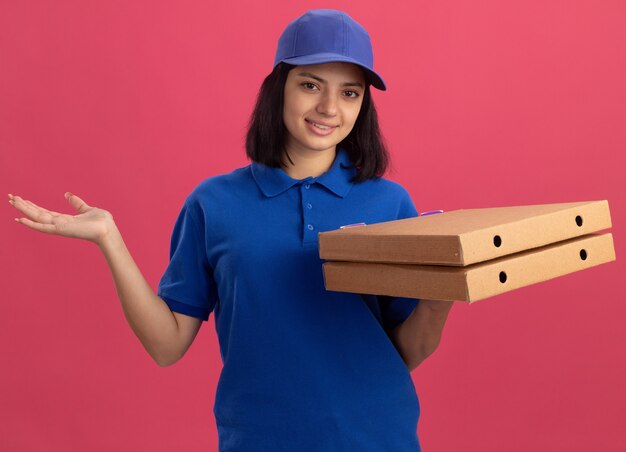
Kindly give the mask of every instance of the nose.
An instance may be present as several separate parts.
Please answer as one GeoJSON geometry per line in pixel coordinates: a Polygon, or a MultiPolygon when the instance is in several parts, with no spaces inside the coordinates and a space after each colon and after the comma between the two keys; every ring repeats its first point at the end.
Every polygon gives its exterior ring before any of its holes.
{"type": "Polygon", "coordinates": [[[325,116],[332,117],[337,114],[337,103],[335,97],[329,93],[325,93],[320,99],[316,108],[317,113],[325,116]]]}

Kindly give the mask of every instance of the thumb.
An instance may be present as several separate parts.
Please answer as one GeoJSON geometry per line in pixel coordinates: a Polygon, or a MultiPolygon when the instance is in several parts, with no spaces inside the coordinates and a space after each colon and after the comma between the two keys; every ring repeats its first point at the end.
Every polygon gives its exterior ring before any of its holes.
{"type": "Polygon", "coordinates": [[[85,203],[82,199],[75,195],[70,192],[66,192],[64,195],[72,207],[81,213],[83,213],[90,209],[90,206],[85,203]]]}

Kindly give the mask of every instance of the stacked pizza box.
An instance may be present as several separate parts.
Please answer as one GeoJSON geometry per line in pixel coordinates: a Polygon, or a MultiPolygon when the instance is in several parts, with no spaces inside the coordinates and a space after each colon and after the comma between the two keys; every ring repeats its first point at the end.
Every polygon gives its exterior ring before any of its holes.
{"type": "Polygon", "coordinates": [[[320,258],[326,260],[322,265],[326,290],[403,297],[472,302],[616,260],[612,234],[597,232],[611,227],[608,200],[597,201],[459,210],[381,223],[344,228],[318,234],[320,258]]]}

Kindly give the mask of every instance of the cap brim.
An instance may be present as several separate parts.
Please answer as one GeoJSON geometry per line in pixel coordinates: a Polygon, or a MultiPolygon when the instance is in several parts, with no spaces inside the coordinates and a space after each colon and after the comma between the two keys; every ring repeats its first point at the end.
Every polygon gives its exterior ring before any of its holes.
{"type": "Polygon", "coordinates": [[[338,54],[326,53],[309,55],[287,58],[275,63],[275,65],[281,62],[284,62],[293,65],[308,65],[335,62],[343,62],[352,63],[359,66],[364,69],[369,77],[369,83],[376,88],[383,91],[386,91],[386,85],[382,78],[370,68],[351,58],[338,54]]]}

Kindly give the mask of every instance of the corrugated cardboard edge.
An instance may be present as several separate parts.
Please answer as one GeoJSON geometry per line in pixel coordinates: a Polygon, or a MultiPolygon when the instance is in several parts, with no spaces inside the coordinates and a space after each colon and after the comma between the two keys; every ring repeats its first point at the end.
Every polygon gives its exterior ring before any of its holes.
{"type": "MultiPolygon", "coordinates": [[[[338,231],[326,231],[319,234],[319,255],[321,259],[336,261],[394,263],[399,264],[465,266],[576,237],[610,228],[612,225],[608,200],[600,200],[574,203],[553,203],[572,206],[499,225],[469,231],[456,235],[384,235],[374,242],[367,230],[354,229],[348,232],[338,231]],[[501,246],[493,248],[495,235],[505,236],[501,246]],[[580,214],[584,220],[581,228],[575,224],[575,217],[580,214]],[[441,250],[445,248],[446,259],[441,259],[441,250]],[[563,234],[563,225],[567,225],[568,232],[563,234]],[[552,217],[551,221],[546,221],[546,217],[552,217]],[[456,254],[451,251],[452,247],[456,250],[456,254]]],[[[529,207],[551,206],[547,204],[536,206],[510,206],[513,207],[529,207]]],[[[364,227],[367,228],[383,224],[377,223],[364,227]]],[[[416,218],[395,221],[406,222],[416,218]]],[[[459,212],[472,209],[461,209],[453,212],[459,212]]]]}
{"type": "Polygon", "coordinates": [[[601,200],[571,207],[555,212],[551,212],[492,227],[465,233],[459,236],[463,255],[462,265],[469,265],[536,248],[611,228],[612,224],[609,207],[608,200],[601,200]],[[495,245],[497,236],[499,245],[495,245]],[[579,219],[581,224],[576,223],[579,219]]]}
{"type": "Polygon", "coordinates": [[[460,301],[469,301],[469,295],[466,282],[466,267],[434,266],[425,266],[409,264],[398,264],[355,262],[331,261],[323,264],[324,281],[326,289],[336,291],[414,298],[423,298],[460,301]]]}
{"type": "Polygon", "coordinates": [[[324,282],[327,290],[415,298],[421,298],[473,302],[493,296],[616,260],[612,233],[604,234],[591,234],[466,267],[429,266],[406,264],[365,263],[359,262],[328,262],[323,264],[324,282]],[[503,270],[508,277],[504,283],[500,282],[500,274],[503,270]],[[586,259],[581,260],[581,249],[585,249],[586,259]]]}
{"type": "Polygon", "coordinates": [[[488,298],[493,296],[583,270],[615,260],[615,254],[612,233],[603,234],[590,234],[501,258],[467,267],[467,284],[470,302],[488,298]]]}
{"type": "Polygon", "coordinates": [[[319,249],[319,255],[321,259],[336,261],[371,262],[404,263],[415,260],[425,263],[434,265],[447,263],[437,258],[443,248],[446,255],[453,255],[456,250],[452,265],[461,265],[461,248],[459,236],[445,235],[433,235],[410,238],[393,236],[381,236],[376,240],[372,240],[371,236],[366,234],[336,234],[320,233],[318,237],[319,249]]]}

